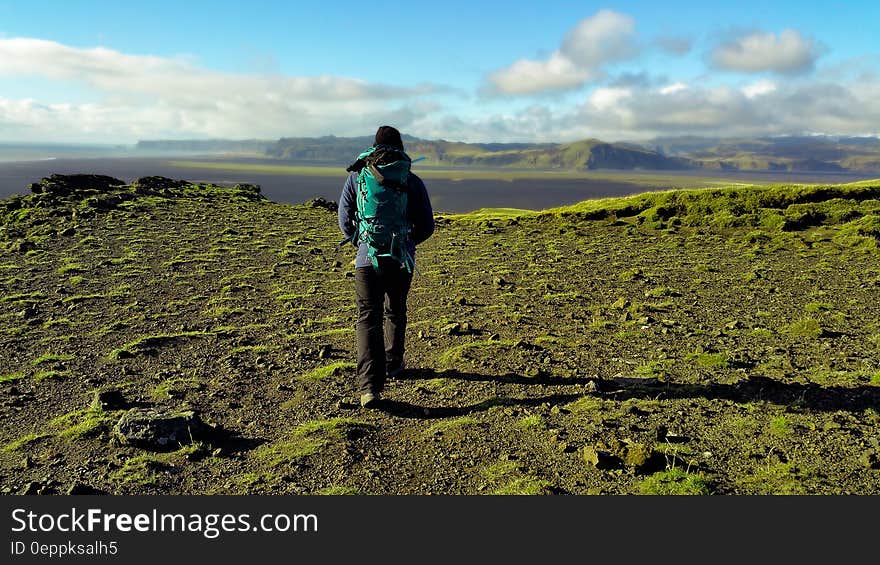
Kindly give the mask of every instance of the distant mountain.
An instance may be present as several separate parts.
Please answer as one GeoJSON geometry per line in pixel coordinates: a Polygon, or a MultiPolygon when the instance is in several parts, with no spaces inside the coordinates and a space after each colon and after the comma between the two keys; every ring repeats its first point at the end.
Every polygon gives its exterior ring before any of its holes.
{"type": "Polygon", "coordinates": [[[812,136],[793,136],[750,138],[708,138],[688,137],[656,139],[646,144],[651,149],[670,155],[686,158],[700,168],[707,169],[753,171],[832,171],[869,172],[880,171],[880,139],[873,137],[844,137],[816,135],[812,136]]]}
{"type": "MultiPolygon", "coordinates": [[[[872,137],[795,136],[754,138],[684,137],[658,138],[645,143],[613,142],[590,139],[567,143],[467,143],[443,140],[428,140],[404,135],[407,151],[414,157],[424,156],[431,165],[459,167],[495,167],[578,170],[615,169],[626,170],[669,170],[702,169],[708,170],[797,172],[816,171],[841,172],[880,172],[880,139],[872,137]]],[[[330,135],[319,137],[288,137],[275,140],[173,140],[139,141],[136,148],[144,150],[251,154],[284,160],[346,165],[373,142],[373,136],[339,137],[330,135]]]]}
{"type": "MultiPolygon", "coordinates": [[[[665,156],[656,151],[632,144],[608,143],[593,139],[564,144],[492,143],[467,143],[442,140],[426,140],[404,135],[404,143],[409,154],[414,157],[424,156],[430,164],[453,166],[565,169],[684,169],[693,167],[686,159],[665,156]]],[[[372,144],[373,137],[357,137],[347,138],[327,136],[316,138],[283,138],[267,150],[267,155],[281,159],[319,161],[338,163],[352,162],[359,153],[372,144]]]]}

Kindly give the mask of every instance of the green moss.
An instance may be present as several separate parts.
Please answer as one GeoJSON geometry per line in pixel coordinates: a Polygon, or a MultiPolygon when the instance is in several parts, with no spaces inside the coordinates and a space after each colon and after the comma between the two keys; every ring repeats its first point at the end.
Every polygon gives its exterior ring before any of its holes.
{"type": "Polygon", "coordinates": [[[824,331],[819,321],[814,318],[808,317],[804,317],[781,328],[782,332],[793,337],[799,337],[813,339],[817,338],[823,335],[824,331]]]}
{"type": "Polygon", "coordinates": [[[86,270],[84,266],[80,263],[70,262],[72,263],[67,263],[59,267],[56,271],[57,274],[61,275],[73,273],[80,273],[86,270]]]}
{"type": "Polygon", "coordinates": [[[166,400],[172,398],[179,397],[189,391],[196,390],[201,390],[204,386],[197,377],[178,377],[176,378],[166,379],[153,388],[150,394],[153,399],[158,400],[166,400]]]}
{"type": "Polygon", "coordinates": [[[457,383],[454,379],[442,378],[432,378],[434,379],[429,379],[423,382],[422,387],[427,390],[435,393],[450,392],[456,390],[458,387],[457,383]]]}
{"type": "Polygon", "coordinates": [[[449,348],[439,357],[438,362],[443,366],[449,366],[466,359],[475,352],[485,350],[506,349],[514,346],[514,342],[507,340],[481,340],[467,343],[449,348]]]}
{"type": "Polygon", "coordinates": [[[338,485],[326,487],[317,492],[318,495],[333,496],[359,495],[360,493],[357,488],[348,486],[338,485]]]}
{"type": "Polygon", "coordinates": [[[442,435],[452,433],[464,433],[462,432],[477,425],[478,421],[471,417],[465,416],[457,418],[439,421],[430,426],[425,433],[428,435],[442,435]]]}
{"type": "Polygon", "coordinates": [[[8,443],[2,447],[2,451],[8,453],[17,451],[30,444],[40,440],[52,436],[48,433],[30,433],[18,439],[8,443]]]}
{"type": "Polygon", "coordinates": [[[530,473],[523,471],[517,463],[512,461],[501,461],[483,468],[482,474],[488,481],[492,488],[487,493],[491,495],[543,495],[550,494],[551,483],[530,473]]]}
{"type": "Polygon", "coordinates": [[[601,398],[597,398],[592,396],[585,396],[565,405],[564,408],[574,414],[586,414],[600,411],[604,409],[604,402],[601,398]]]}
{"type": "Polygon", "coordinates": [[[335,336],[355,334],[354,328],[334,328],[330,329],[305,333],[294,336],[292,337],[309,338],[321,338],[335,336]]]}
{"type": "Polygon", "coordinates": [[[810,313],[814,313],[824,311],[829,311],[833,309],[833,305],[828,303],[820,302],[809,302],[804,307],[804,311],[810,313]]]}
{"type": "Polygon", "coordinates": [[[695,360],[698,365],[704,368],[717,369],[730,367],[731,363],[729,356],[724,353],[697,353],[689,355],[689,358],[695,360]]]}
{"type": "Polygon", "coordinates": [[[234,354],[239,353],[262,354],[267,353],[275,349],[274,347],[268,345],[262,344],[257,345],[250,345],[236,346],[229,351],[234,354]]]}
{"type": "Polygon", "coordinates": [[[41,381],[49,379],[62,379],[70,377],[71,373],[67,371],[50,370],[48,371],[43,371],[37,372],[34,376],[34,381],[41,381]]]}
{"type": "Polygon", "coordinates": [[[301,424],[292,431],[290,440],[278,442],[260,447],[255,451],[255,457],[272,466],[288,463],[307,456],[312,455],[331,445],[343,443],[357,438],[364,434],[371,426],[365,422],[344,418],[336,418],[329,420],[316,420],[301,424]]]}
{"type": "Polygon", "coordinates": [[[671,297],[675,297],[682,296],[680,292],[674,289],[667,287],[655,287],[657,288],[650,289],[644,293],[645,297],[654,298],[671,297]]]}
{"type": "Polygon", "coordinates": [[[546,422],[543,416],[539,414],[533,414],[525,417],[517,422],[517,427],[524,430],[543,430],[546,426],[546,422]]]}
{"type": "Polygon", "coordinates": [[[58,417],[49,422],[48,426],[52,429],[56,430],[55,435],[60,438],[75,439],[94,436],[112,426],[118,414],[117,412],[110,412],[94,408],[73,411],[58,417]]]}
{"type": "Polygon", "coordinates": [[[162,334],[158,334],[141,337],[124,345],[123,347],[114,350],[108,355],[112,359],[116,359],[135,356],[165,345],[174,343],[180,340],[189,339],[204,338],[216,335],[212,332],[202,331],[187,331],[185,332],[162,334]]]}
{"type": "Polygon", "coordinates": [[[636,487],[641,495],[659,495],[663,496],[682,495],[692,495],[703,496],[711,494],[711,490],[707,482],[700,476],[677,468],[673,468],[653,474],[638,482],[636,487]]]}
{"type": "Polygon", "coordinates": [[[321,367],[315,369],[306,373],[302,374],[299,378],[306,380],[316,381],[325,379],[332,376],[337,376],[345,372],[356,368],[356,364],[349,362],[344,362],[340,361],[321,367]]]}
{"type": "Polygon", "coordinates": [[[66,361],[69,361],[75,359],[75,356],[68,354],[55,354],[47,353],[42,355],[35,359],[32,363],[34,366],[38,366],[42,364],[48,364],[66,361]]]}
{"type": "Polygon", "coordinates": [[[45,293],[38,291],[37,292],[27,293],[19,293],[7,295],[0,297],[0,302],[37,302],[46,298],[45,293]]]}
{"type": "Polygon", "coordinates": [[[66,297],[62,299],[62,303],[67,304],[74,304],[84,302],[90,300],[94,300],[101,299],[105,298],[105,295],[100,293],[94,293],[92,294],[86,294],[74,295],[66,297]]]}
{"type": "Polygon", "coordinates": [[[13,382],[24,378],[26,374],[22,373],[7,373],[5,374],[0,374],[0,383],[13,382]]]}
{"type": "Polygon", "coordinates": [[[673,360],[667,359],[648,362],[635,368],[635,374],[642,377],[663,379],[668,376],[674,362],[673,360]]]}
{"type": "Polygon", "coordinates": [[[799,495],[808,494],[808,486],[805,482],[806,477],[802,476],[797,467],[792,463],[773,463],[760,466],[752,474],[738,480],[737,483],[750,494],[773,495],[799,495]]]}
{"type": "Polygon", "coordinates": [[[778,437],[787,437],[791,435],[791,426],[788,420],[785,416],[778,416],[771,419],[769,423],[769,429],[772,434],[778,437]]]}

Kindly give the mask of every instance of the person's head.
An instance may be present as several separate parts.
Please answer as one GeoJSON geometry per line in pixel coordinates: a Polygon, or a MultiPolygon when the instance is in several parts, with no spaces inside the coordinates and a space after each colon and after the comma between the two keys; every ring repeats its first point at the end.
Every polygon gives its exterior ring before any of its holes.
{"type": "Polygon", "coordinates": [[[400,132],[395,127],[384,125],[378,128],[375,136],[374,145],[387,145],[397,147],[403,151],[404,148],[400,132]]]}

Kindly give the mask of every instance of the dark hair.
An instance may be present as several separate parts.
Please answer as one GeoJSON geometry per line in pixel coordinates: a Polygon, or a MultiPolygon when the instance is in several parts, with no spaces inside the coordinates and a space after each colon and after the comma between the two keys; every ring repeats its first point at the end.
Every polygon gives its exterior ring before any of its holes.
{"type": "Polygon", "coordinates": [[[404,148],[400,132],[395,127],[384,125],[378,128],[375,136],[374,145],[388,145],[397,147],[403,150],[404,148]]]}

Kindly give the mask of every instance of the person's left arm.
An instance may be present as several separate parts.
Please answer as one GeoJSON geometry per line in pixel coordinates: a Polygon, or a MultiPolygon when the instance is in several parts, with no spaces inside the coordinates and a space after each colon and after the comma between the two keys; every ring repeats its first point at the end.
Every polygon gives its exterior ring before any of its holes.
{"type": "MultiPolygon", "coordinates": [[[[355,175],[349,175],[343,187],[338,207],[338,222],[341,232],[348,238],[352,238],[355,234],[356,228],[355,224],[356,214],[355,175]]],[[[356,245],[356,241],[351,243],[356,245]]]]}

